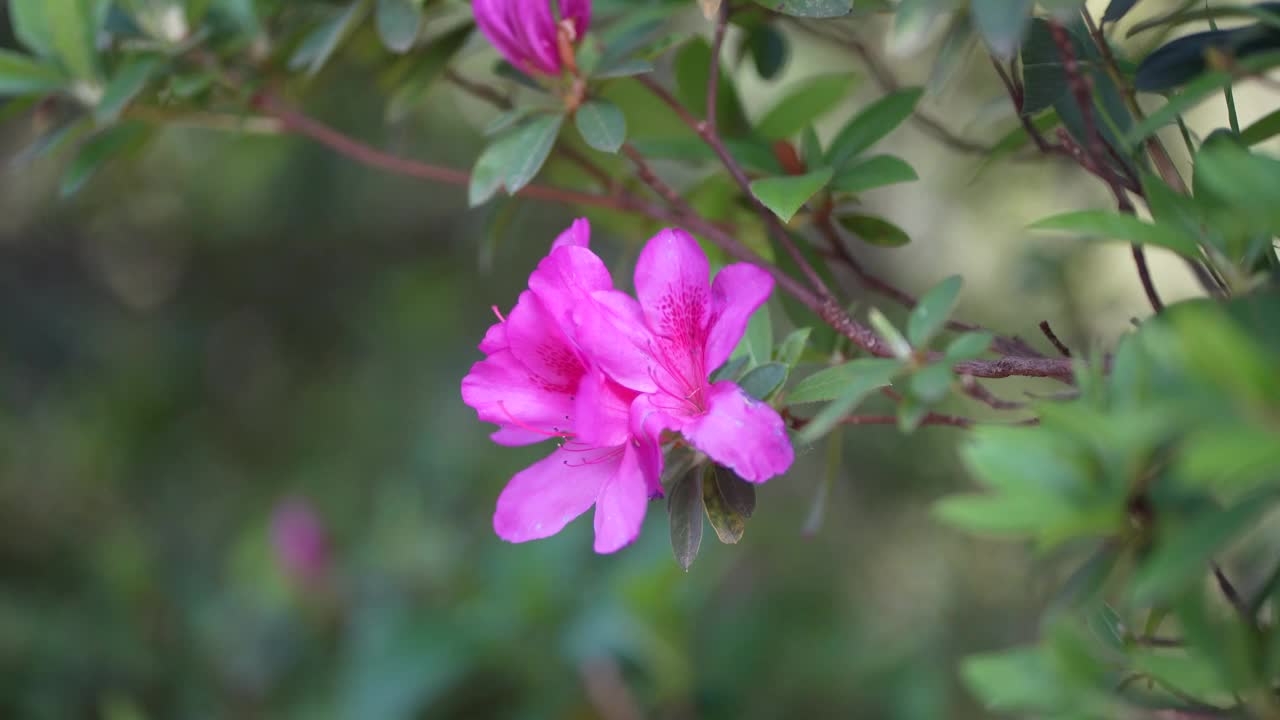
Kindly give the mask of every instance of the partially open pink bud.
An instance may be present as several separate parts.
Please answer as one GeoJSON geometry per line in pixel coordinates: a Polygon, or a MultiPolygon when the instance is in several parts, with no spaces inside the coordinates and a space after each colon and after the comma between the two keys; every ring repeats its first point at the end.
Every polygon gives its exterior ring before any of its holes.
{"type": "Polygon", "coordinates": [[[490,43],[517,69],[530,74],[558,75],[566,68],[573,70],[571,46],[582,39],[589,26],[591,15],[591,0],[558,0],[559,15],[555,15],[549,0],[473,0],[473,9],[477,24],[490,43]]]}
{"type": "Polygon", "coordinates": [[[277,562],[285,574],[295,581],[308,584],[318,581],[328,573],[330,556],[326,533],[321,520],[307,501],[299,497],[285,501],[278,505],[271,522],[271,539],[277,562]]]}

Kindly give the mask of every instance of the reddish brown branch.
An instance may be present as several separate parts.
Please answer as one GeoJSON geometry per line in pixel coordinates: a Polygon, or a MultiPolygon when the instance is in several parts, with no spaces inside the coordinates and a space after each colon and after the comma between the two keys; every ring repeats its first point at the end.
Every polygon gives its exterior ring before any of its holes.
{"type": "Polygon", "coordinates": [[[1039,325],[1040,330],[1058,351],[1062,355],[1068,358],[1073,357],[1070,349],[1060,340],[1047,321],[1042,321],[1039,325]]]}

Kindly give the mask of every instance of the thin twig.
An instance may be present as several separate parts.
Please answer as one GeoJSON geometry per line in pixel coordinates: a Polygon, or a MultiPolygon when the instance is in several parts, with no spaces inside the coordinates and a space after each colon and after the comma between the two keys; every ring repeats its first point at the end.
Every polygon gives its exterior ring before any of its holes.
{"type": "Polygon", "coordinates": [[[1072,353],[1067,345],[1061,341],[1051,327],[1047,320],[1039,323],[1039,328],[1046,337],[1063,356],[1068,358],[1072,357],[1072,353]]]}
{"type": "Polygon", "coordinates": [[[1253,626],[1255,622],[1248,605],[1244,600],[1233,584],[1227,577],[1219,565],[1215,561],[1212,565],[1212,572],[1220,590],[1231,605],[1249,625],[1253,626]]]}

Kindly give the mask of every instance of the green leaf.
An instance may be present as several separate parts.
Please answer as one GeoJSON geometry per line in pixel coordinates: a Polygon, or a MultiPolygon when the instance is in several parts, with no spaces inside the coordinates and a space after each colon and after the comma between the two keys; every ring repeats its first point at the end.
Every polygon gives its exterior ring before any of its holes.
{"type": "Polygon", "coordinates": [[[1154,550],[1139,569],[1133,581],[1132,592],[1136,602],[1145,605],[1162,603],[1207,574],[1211,560],[1237,537],[1247,531],[1267,511],[1273,507],[1277,492],[1274,487],[1266,487],[1249,495],[1225,510],[1206,509],[1184,525],[1173,524],[1162,527],[1161,542],[1154,544],[1154,550]]]}
{"type": "Polygon", "coordinates": [[[806,168],[811,167],[817,167],[822,164],[823,156],[823,151],[821,146],[821,142],[813,125],[810,125],[805,128],[801,137],[800,148],[801,160],[806,168]]]}
{"type": "Polygon", "coordinates": [[[575,113],[575,124],[584,141],[593,148],[604,152],[615,153],[620,149],[626,139],[626,121],[622,111],[614,104],[606,100],[591,100],[580,106],[575,113]]]}
{"type": "Polygon", "coordinates": [[[802,17],[823,18],[838,17],[850,14],[853,8],[853,0],[754,0],[760,5],[770,10],[787,15],[802,17]]]}
{"type": "Polygon", "coordinates": [[[377,31],[385,47],[395,53],[405,53],[412,47],[421,28],[423,18],[420,3],[413,0],[377,0],[375,22],[377,31]]]}
{"type": "Polygon", "coordinates": [[[808,80],[786,95],[767,112],[757,126],[757,132],[767,139],[778,140],[790,138],[807,127],[817,118],[832,110],[844,100],[854,87],[857,76],[848,73],[817,76],[808,80]]]}
{"type": "Polygon", "coordinates": [[[915,181],[918,177],[916,171],[905,161],[895,156],[887,155],[875,155],[855,163],[845,165],[834,177],[830,187],[834,191],[855,193],[893,184],[915,181]]]}
{"type": "Polygon", "coordinates": [[[1035,0],[973,0],[970,7],[974,25],[996,57],[1006,60],[1013,57],[1025,33],[1035,0]]]}
{"type": "Polygon", "coordinates": [[[15,36],[28,50],[45,57],[54,56],[52,33],[50,29],[47,0],[8,0],[9,19],[15,36]]]}
{"type": "Polygon", "coordinates": [[[132,149],[139,147],[148,137],[148,128],[140,123],[130,122],[110,127],[85,141],[63,176],[59,190],[64,198],[74,194],[106,163],[113,158],[132,149]]]}
{"type": "MultiPolygon", "coordinates": [[[[840,397],[858,378],[882,376],[886,375],[891,379],[900,366],[899,362],[891,359],[873,358],[860,358],[818,372],[803,379],[786,395],[787,404],[799,404],[834,400],[840,397]]],[[[887,378],[881,385],[888,385],[889,381],[887,378]]]]}
{"type": "Polygon", "coordinates": [[[468,207],[477,207],[492,198],[502,186],[506,170],[517,147],[511,134],[492,143],[482,151],[472,169],[468,187],[468,207]]]}
{"type": "Polygon", "coordinates": [[[786,36],[771,24],[759,24],[751,28],[744,46],[750,53],[758,74],[764,79],[772,79],[778,75],[785,66],[790,56],[790,51],[786,36]]]}
{"type": "Polygon", "coordinates": [[[803,175],[766,178],[752,182],[750,188],[755,197],[784,222],[788,222],[795,214],[811,197],[824,188],[832,178],[833,173],[831,168],[824,168],[803,175]]]}
{"type": "Polygon", "coordinates": [[[944,353],[947,360],[952,363],[961,362],[976,359],[986,353],[994,339],[991,333],[983,331],[965,333],[957,337],[949,344],[944,353]]]}
{"type": "Polygon", "coordinates": [[[624,59],[606,67],[601,67],[591,74],[594,79],[624,78],[653,72],[655,68],[651,61],[639,58],[624,59]]]}
{"type": "Polygon", "coordinates": [[[910,238],[905,231],[889,221],[869,215],[852,214],[836,216],[837,222],[860,240],[869,244],[884,247],[899,247],[910,243],[910,238]]]}
{"type": "Polygon", "coordinates": [[[1242,131],[1239,138],[1247,145],[1255,145],[1280,134],[1280,109],[1277,109],[1256,121],[1242,131]]]}
{"type": "Polygon", "coordinates": [[[1108,239],[1116,239],[1138,244],[1165,247],[1190,258],[1199,258],[1199,252],[1195,243],[1177,231],[1162,225],[1151,225],[1133,216],[1098,210],[1087,210],[1064,213],[1043,219],[1031,225],[1031,229],[1064,231],[1108,239]]]}
{"type": "Polygon", "coordinates": [[[909,381],[910,390],[912,395],[926,404],[931,405],[945,397],[949,390],[954,376],[948,363],[937,363],[926,367],[912,374],[909,381]]]}
{"type": "Polygon", "coordinates": [[[681,568],[687,572],[698,553],[703,532],[703,513],[702,468],[694,467],[683,475],[671,489],[668,500],[669,531],[674,557],[681,568]]]}
{"type": "Polygon", "coordinates": [[[731,380],[736,381],[740,373],[750,361],[749,354],[743,354],[732,358],[724,363],[722,366],[712,373],[709,380],[713,383],[723,380],[731,380]]]}
{"type": "Polygon", "coordinates": [[[945,325],[954,309],[963,282],[961,276],[949,276],[921,297],[908,317],[907,338],[914,348],[925,348],[930,341],[945,325]]]}
{"type": "MultiPolygon", "coordinates": [[[[443,71],[454,56],[472,34],[473,26],[466,24],[433,39],[427,48],[420,47],[410,56],[411,62],[388,101],[385,115],[393,122],[398,122],[406,117],[415,109],[421,106],[443,71]]],[[[519,116],[527,115],[527,110],[519,116]]]]}
{"type": "Polygon", "coordinates": [[[767,304],[762,304],[750,317],[742,342],[749,355],[753,365],[760,365],[766,363],[771,359],[773,347],[773,339],[772,318],[767,304]]]}
{"type": "MultiPolygon", "coordinates": [[[[707,89],[712,59],[710,46],[704,38],[696,38],[680,49],[675,58],[676,94],[681,103],[699,118],[706,117],[707,89]]],[[[720,74],[717,96],[717,126],[722,135],[733,136],[746,132],[749,128],[738,94],[731,80],[731,75],[722,70],[720,74]]]]}
{"type": "Polygon", "coordinates": [[[367,10],[367,0],[353,0],[344,8],[333,12],[331,17],[308,33],[289,60],[288,67],[292,70],[305,70],[307,75],[315,75],[326,63],[339,46],[348,33],[357,25],[367,10]]]}
{"type": "Polygon", "coordinates": [[[1280,181],[1280,160],[1247,151],[1230,141],[1204,145],[1196,157],[1195,176],[1197,187],[1225,200],[1233,213],[1250,222],[1252,227],[1274,234],[1280,230],[1280,206],[1275,191],[1280,181]]]}
{"type": "Polygon", "coordinates": [[[98,75],[96,41],[97,26],[93,4],[90,0],[46,0],[46,11],[54,50],[67,69],[74,77],[85,80],[94,80],[98,75]]]}
{"type": "Polygon", "coordinates": [[[908,359],[912,353],[912,348],[908,341],[896,327],[876,308],[872,308],[868,313],[868,321],[876,332],[889,346],[895,357],[902,361],[908,359]]]}
{"type": "Polygon", "coordinates": [[[1057,677],[1052,672],[1043,651],[1038,648],[1031,647],[967,657],[961,667],[961,675],[968,686],[987,708],[998,711],[1027,710],[1053,711],[1063,703],[1066,691],[1057,677]]]}
{"type": "Polygon", "coordinates": [[[532,181],[545,162],[553,147],[563,119],[562,115],[543,115],[534,118],[514,133],[515,143],[519,151],[505,172],[503,183],[508,192],[513,195],[532,181]]]}
{"type": "Polygon", "coordinates": [[[702,479],[702,499],[707,518],[712,526],[719,540],[726,544],[736,544],[745,532],[745,519],[726,502],[720,491],[718,484],[719,473],[717,473],[714,465],[708,463],[704,468],[702,479]]]}
{"type": "Polygon", "coordinates": [[[770,362],[754,368],[741,378],[739,384],[745,393],[756,399],[763,401],[786,381],[788,370],[786,365],[776,362],[770,362]]]}
{"type": "Polygon", "coordinates": [[[807,327],[794,330],[778,345],[774,353],[775,359],[790,368],[794,367],[798,362],[806,348],[812,329],[807,327]]]}
{"type": "Polygon", "coordinates": [[[128,104],[146,85],[155,71],[163,62],[163,58],[153,55],[140,55],[127,58],[116,71],[109,81],[102,97],[94,111],[96,120],[101,123],[109,123],[114,121],[128,104]]]}
{"type": "Polygon", "coordinates": [[[965,68],[976,39],[974,28],[969,15],[956,12],[949,24],[946,34],[932,64],[933,66],[925,86],[927,95],[936,97],[949,87],[958,73],[965,68]]]}
{"type": "Polygon", "coordinates": [[[756,505],[756,496],[755,485],[743,479],[730,469],[716,465],[714,469],[717,488],[726,505],[733,511],[745,518],[749,518],[753,515],[756,505]]]}
{"type": "Polygon", "coordinates": [[[859,405],[865,397],[876,390],[889,384],[900,369],[899,363],[882,359],[865,359],[852,361],[841,367],[848,368],[843,375],[846,379],[836,399],[823,408],[812,420],[801,429],[798,438],[801,443],[810,443],[826,434],[859,405]]]}
{"type": "Polygon", "coordinates": [[[1103,15],[1102,20],[1103,23],[1109,23],[1119,21],[1137,4],[1138,0],[1111,0],[1108,5],[1103,15]]]}
{"type": "Polygon", "coordinates": [[[0,96],[17,95],[48,92],[63,88],[69,80],[58,67],[22,54],[0,49],[0,96]]]}
{"type": "Polygon", "coordinates": [[[923,92],[922,88],[906,88],[887,95],[864,109],[851,120],[835,137],[827,154],[828,163],[837,168],[888,135],[910,116],[923,92]]]}

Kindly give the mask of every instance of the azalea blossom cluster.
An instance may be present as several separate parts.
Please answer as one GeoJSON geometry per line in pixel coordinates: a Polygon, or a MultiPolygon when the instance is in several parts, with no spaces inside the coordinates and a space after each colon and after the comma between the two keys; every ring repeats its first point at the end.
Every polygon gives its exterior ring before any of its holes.
{"type": "Polygon", "coordinates": [[[552,4],[547,0],[473,0],[473,11],[478,27],[488,40],[512,66],[529,74],[558,75],[564,67],[573,65],[573,46],[588,30],[591,18],[591,4],[589,0],[557,0],[558,18],[553,15],[552,4]]]}
{"type": "Polygon", "coordinates": [[[789,469],[794,456],[783,419],[768,405],[749,396],[733,381],[710,382],[708,375],[728,359],[743,336],[750,316],[767,300],[774,282],[766,272],[750,264],[727,265],[711,282],[709,261],[692,236],[679,229],[665,229],[649,240],[638,259],[634,274],[635,298],[615,288],[603,261],[589,249],[589,223],[581,218],[556,239],[549,254],[537,266],[512,310],[489,328],[479,348],[486,355],[462,381],[462,398],[483,420],[500,426],[490,437],[501,445],[526,445],[555,438],[559,445],[549,456],[515,475],[500,495],[493,521],[496,535],[513,543],[549,537],[594,505],[595,551],[609,554],[631,543],[639,534],[649,499],[662,496],[663,441],[667,431],[681,434],[685,442],[748,481],[760,483],[789,469]]]}

